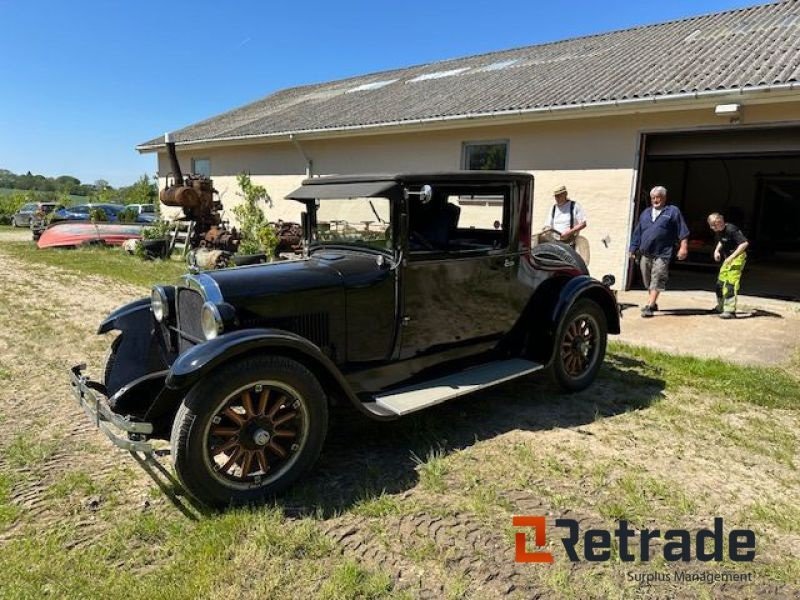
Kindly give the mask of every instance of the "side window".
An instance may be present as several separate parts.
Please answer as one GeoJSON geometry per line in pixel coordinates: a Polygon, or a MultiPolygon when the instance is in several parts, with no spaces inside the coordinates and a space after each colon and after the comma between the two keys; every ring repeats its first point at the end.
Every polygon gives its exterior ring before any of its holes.
{"type": "Polygon", "coordinates": [[[505,214],[505,208],[508,204],[508,192],[504,193],[500,190],[490,195],[483,194],[477,195],[465,192],[449,195],[446,203],[453,208],[449,209],[458,213],[457,223],[450,235],[448,242],[448,253],[498,250],[505,249],[508,244],[508,218],[505,214]]]}
{"type": "Polygon", "coordinates": [[[471,256],[503,250],[508,246],[508,210],[510,190],[509,186],[490,186],[484,185],[434,188],[434,196],[428,204],[422,205],[417,198],[410,203],[409,234],[409,250],[414,254],[435,256],[440,254],[471,256]]]}
{"type": "Polygon", "coordinates": [[[195,159],[192,159],[192,173],[209,177],[211,176],[211,170],[210,159],[204,158],[199,158],[195,159]]]}

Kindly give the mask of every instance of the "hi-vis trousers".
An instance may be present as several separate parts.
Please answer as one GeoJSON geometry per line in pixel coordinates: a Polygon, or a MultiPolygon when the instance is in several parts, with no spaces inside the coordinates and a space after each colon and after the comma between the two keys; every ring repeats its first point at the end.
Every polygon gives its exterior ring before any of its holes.
{"type": "Polygon", "coordinates": [[[746,261],[746,253],[743,253],[731,261],[724,262],[720,268],[718,279],[716,285],[717,307],[720,312],[736,313],[736,305],[742,274],[746,261]]]}

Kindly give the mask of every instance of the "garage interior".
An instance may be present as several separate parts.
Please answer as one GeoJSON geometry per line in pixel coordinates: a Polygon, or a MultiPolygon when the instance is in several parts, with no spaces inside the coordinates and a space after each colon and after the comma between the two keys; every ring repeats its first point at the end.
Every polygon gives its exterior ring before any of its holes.
{"type": "MultiPolygon", "coordinates": [[[[711,212],[721,212],[728,221],[740,227],[749,240],[748,261],[741,284],[741,294],[800,301],[800,127],[775,127],[767,129],[749,129],[736,127],[732,129],[644,135],[642,142],[643,151],[637,195],[639,212],[649,205],[649,190],[656,185],[662,185],[668,189],[668,201],[681,208],[691,233],[688,259],[684,262],[675,261],[670,274],[669,289],[698,290],[713,290],[718,263],[713,261],[714,237],[705,220],[711,212]]],[[[630,286],[635,289],[643,287],[637,272],[630,286]]]]}

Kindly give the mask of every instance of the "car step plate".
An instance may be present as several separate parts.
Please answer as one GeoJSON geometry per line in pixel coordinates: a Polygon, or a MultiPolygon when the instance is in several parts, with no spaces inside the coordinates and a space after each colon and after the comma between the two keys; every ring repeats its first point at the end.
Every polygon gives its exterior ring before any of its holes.
{"type": "Polygon", "coordinates": [[[511,359],[496,361],[437,379],[424,382],[396,390],[375,397],[376,404],[396,415],[403,415],[429,407],[459,396],[467,394],[534,372],[543,368],[541,364],[521,359],[511,359]]]}

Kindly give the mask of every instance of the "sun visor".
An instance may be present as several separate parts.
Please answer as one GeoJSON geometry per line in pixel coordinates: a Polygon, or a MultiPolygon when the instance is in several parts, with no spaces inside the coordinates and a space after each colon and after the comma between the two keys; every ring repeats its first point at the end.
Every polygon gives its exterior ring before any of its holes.
{"type": "Polygon", "coordinates": [[[289,199],[304,201],[315,199],[338,199],[360,197],[373,197],[381,195],[397,185],[396,181],[377,181],[342,183],[310,184],[301,186],[285,197],[289,199]]]}

